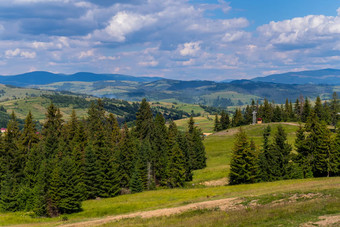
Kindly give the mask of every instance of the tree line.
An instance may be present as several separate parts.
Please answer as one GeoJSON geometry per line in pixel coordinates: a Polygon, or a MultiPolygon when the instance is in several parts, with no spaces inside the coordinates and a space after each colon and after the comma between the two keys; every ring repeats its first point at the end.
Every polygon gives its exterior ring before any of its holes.
{"type": "Polygon", "coordinates": [[[136,116],[136,126],[130,129],[126,125],[121,129],[116,118],[113,114],[107,115],[103,107],[103,103],[100,99],[89,107],[87,119],[78,119],[74,110],[69,121],[64,121],[59,108],[52,104],[47,108],[46,117],[42,130],[38,133],[30,111],[25,120],[24,128],[20,131],[14,111],[7,126],[7,131],[0,139],[0,209],[4,211],[32,211],[38,216],[57,216],[61,214],[81,211],[81,201],[101,197],[111,197],[126,193],[134,193],[161,187],[175,188],[183,186],[184,182],[192,180],[192,171],[206,167],[205,149],[202,142],[203,138],[201,130],[196,127],[193,118],[189,119],[187,132],[180,132],[175,123],[171,120],[168,127],[162,114],[153,115],[149,103],[144,99],[141,103],[136,116]]]}
{"type": "MultiPolygon", "coordinates": [[[[224,122],[222,114],[215,114],[214,130],[217,131],[224,130],[230,127],[236,127],[244,125],[250,125],[253,121],[253,111],[257,111],[256,117],[261,118],[264,123],[275,122],[285,122],[290,121],[303,122],[307,122],[308,117],[310,117],[313,111],[317,116],[320,121],[323,121],[327,124],[335,126],[340,116],[339,115],[340,109],[339,104],[339,100],[338,96],[336,92],[334,92],[330,101],[326,101],[322,102],[319,96],[317,97],[313,107],[310,100],[301,96],[297,98],[294,104],[286,98],[285,104],[278,105],[273,102],[271,103],[265,98],[263,103],[259,104],[259,101],[255,102],[253,99],[251,105],[247,105],[242,111],[241,108],[237,108],[234,113],[228,127],[222,126],[222,122],[224,122]]],[[[227,113],[228,119],[229,117],[227,113]]]]}
{"type": "Polygon", "coordinates": [[[241,129],[239,133],[236,135],[230,167],[230,184],[236,184],[262,182],[290,179],[306,178],[313,177],[321,177],[340,176],[340,129],[335,133],[331,132],[324,121],[320,121],[315,111],[312,111],[304,126],[300,125],[296,133],[296,138],[295,143],[296,153],[292,153],[293,148],[287,141],[287,134],[282,126],[279,125],[273,137],[272,141],[270,141],[271,127],[267,126],[263,132],[263,142],[261,148],[257,147],[253,140],[249,140],[245,132],[241,129]]]}

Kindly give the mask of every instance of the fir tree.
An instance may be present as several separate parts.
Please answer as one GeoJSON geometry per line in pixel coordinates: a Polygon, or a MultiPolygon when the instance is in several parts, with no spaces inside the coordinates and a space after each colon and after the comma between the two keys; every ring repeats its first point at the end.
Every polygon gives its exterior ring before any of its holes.
{"type": "Polygon", "coordinates": [[[221,129],[224,130],[228,129],[230,126],[230,121],[228,113],[227,113],[223,110],[222,109],[220,121],[221,129]]]}
{"type": "Polygon", "coordinates": [[[288,179],[291,174],[290,169],[290,154],[292,150],[292,146],[288,144],[287,139],[287,135],[282,126],[283,125],[279,125],[276,133],[274,136],[273,144],[271,150],[273,151],[271,151],[276,157],[276,165],[270,167],[276,170],[274,173],[277,180],[282,179],[288,179]]]}
{"type": "Polygon", "coordinates": [[[251,151],[250,144],[246,135],[244,131],[240,128],[239,132],[236,136],[231,160],[229,178],[231,186],[232,185],[246,183],[252,183],[256,182],[257,168],[256,162],[256,158],[255,154],[251,151]]]}
{"type": "Polygon", "coordinates": [[[306,98],[306,99],[303,106],[303,110],[301,116],[301,121],[303,122],[307,122],[308,117],[311,115],[311,106],[308,98],[306,98]]]}
{"type": "Polygon", "coordinates": [[[154,128],[153,121],[153,117],[151,109],[149,103],[147,102],[145,98],[144,98],[141,103],[138,111],[136,115],[136,131],[138,138],[143,139],[147,138],[150,139],[153,133],[153,126],[154,128]]]}
{"type": "Polygon", "coordinates": [[[165,120],[163,116],[161,114],[157,114],[157,115],[154,122],[154,134],[152,142],[153,146],[153,150],[154,160],[153,164],[155,177],[156,178],[156,182],[163,186],[166,185],[167,177],[167,172],[166,168],[168,160],[168,142],[167,144],[168,139],[168,135],[167,128],[165,124],[165,120]]]}
{"type": "Polygon", "coordinates": [[[135,145],[133,141],[133,139],[126,124],[125,124],[123,129],[122,138],[119,145],[119,165],[120,163],[119,170],[119,174],[121,178],[120,180],[122,189],[123,188],[129,188],[129,184],[134,168],[133,163],[134,165],[135,149],[135,145]]]}
{"type": "Polygon", "coordinates": [[[21,139],[24,150],[25,148],[25,153],[29,153],[32,147],[33,146],[39,142],[39,140],[36,129],[35,124],[33,121],[33,117],[31,113],[31,111],[30,110],[25,120],[25,122],[23,132],[21,135],[21,139]]]}
{"type": "Polygon", "coordinates": [[[177,143],[172,147],[169,159],[168,170],[169,177],[168,180],[168,184],[172,187],[179,187],[183,186],[184,183],[186,178],[185,173],[185,159],[184,155],[182,151],[179,147],[177,143]]]}
{"type": "Polygon", "coordinates": [[[296,136],[295,145],[297,153],[296,161],[299,165],[303,173],[303,177],[306,178],[313,177],[312,166],[311,166],[313,159],[313,155],[310,151],[307,146],[306,141],[305,131],[301,124],[300,123],[298,131],[296,132],[296,136]]]}
{"type": "Polygon", "coordinates": [[[214,131],[217,132],[221,130],[221,126],[218,116],[218,114],[215,115],[214,127],[214,131]]]}
{"type": "Polygon", "coordinates": [[[140,168],[139,170],[138,165],[135,165],[135,169],[132,175],[130,182],[130,189],[131,193],[135,193],[142,192],[143,190],[143,184],[140,173],[140,168]]]}

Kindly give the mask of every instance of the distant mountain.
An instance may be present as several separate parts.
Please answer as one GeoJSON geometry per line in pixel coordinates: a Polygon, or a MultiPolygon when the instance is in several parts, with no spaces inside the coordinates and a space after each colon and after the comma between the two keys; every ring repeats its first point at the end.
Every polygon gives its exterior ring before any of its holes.
{"type": "Polygon", "coordinates": [[[123,81],[146,82],[150,82],[159,80],[164,78],[156,77],[137,77],[125,75],[117,74],[98,74],[85,72],[81,72],[70,75],[60,74],[56,74],[48,72],[42,71],[31,72],[17,75],[9,76],[0,76],[0,83],[23,87],[33,85],[42,85],[54,83],[58,82],[73,81],[85,82],[108,81],[116,81],[114,80],[123,81]]]}
{"type": "Polygon", "coordinates": [[[340,70],[336,69],[323,69],[319,70],[305,71],[295,72],[291,72],[280,74],[275,74],[263,77],[259,77],[252,79],[253,81],[270,82],[288,84],[321,84],[340,85],[340,70]]]}

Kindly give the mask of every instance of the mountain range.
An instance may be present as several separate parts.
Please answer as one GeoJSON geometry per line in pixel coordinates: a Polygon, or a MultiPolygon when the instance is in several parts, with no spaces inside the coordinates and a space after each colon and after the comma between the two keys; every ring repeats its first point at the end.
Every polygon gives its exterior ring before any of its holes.
{"type": "Polygon", "coordinates": [[[252,81],[271,82],[275,83],[292,84],[323,84],[340,85],[340,70],[336,69],[322,69],[320,70],[305,71],[295,72],[290,72],[279,74],[275,74],[263,77],[259,77],[252,79],[252,81]]]}
{"type": "Polygon", "coordinates": [[[337,91],[340,88],[335,85],[340,84],[340,70],[332,69],[324,69],[324,70],[296,72],[272,75],[265,77],[259,77],[252,80],[235,80],[230,82],[198,81],[186,81],[166,79],[158,77],[136,77],[118,74],[109,74],[79,73],[70,75],[58,74],[47,72],[33,72],[12,76],[0,76],[0,83],[17,86],[57,91],[67,91],[75,93],[127,100],[128,101],[139,101],[144,97],[151,101],[162,101],[179,102],[202,104],[210,106],[222,107],[249,104],[252,99],[257,100],[266,98],[277,103],[283,103],[287,98],[293,101],[302,94],[313,99],[318,96],[324,99],[330,98],[333,91],[337,91]]]}
{"type": "Polygon", "coordinates": [[[32,72],[10,76],[0,76],[0,83],[5,84],[13,85],[15,86],[24,87],[32,85],[42,85],[59,82],[72,81],[90,82],[101,81],[108,81],[113,80],[126,81],[145,82],[149,82],[159,80],[164,78],[156,77],[137,77],[119,74],[98,74],[86,72],[80,72],[73,74],[69,75],[63,74],[57,74],[49,72],[41,71],[36,71],[32,72]]]}

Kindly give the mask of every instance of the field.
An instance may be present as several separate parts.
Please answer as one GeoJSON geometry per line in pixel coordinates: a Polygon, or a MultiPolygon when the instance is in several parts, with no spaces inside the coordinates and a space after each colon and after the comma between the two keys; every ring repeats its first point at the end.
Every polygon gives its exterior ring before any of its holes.
{"type": "MultiPolygon", "coordinates": [[[[271,226],[280,224],[294,226],[299,223],[304,223],[310,221],[317,221],[318,217],[327,214],[338,214],[340,210],[340,178],[325,178],[281,181],[255,184],[231,186],[226,186],[231,152],[235,133],[238,129],[231,129],[227,132],[220,132],[207,137],[204,142],[207,151],[208,167],[194,172],[194,181],[187,183],[186,188],[176,189],[166,189],[144,192],[136,194],[119,196],[114,198],[83,201],[83,212],[76,213],[55,218],[33,218],[30,213],[19,212],[15,213],[0,213],[0,225],[33,224],[24,226],[37,226],[40,222],[42,226],[53,226],[61,224],[74,223],[98,219],[100,225],[109,226],[184,226],[193,225],[202,226],[231,225],[236,222],[241,226],[248,226],[252,223],[263,226],[271,226]],[[168,217],[144,219],[137,217],[130,219],[123,219],[117,222],[111,222],[109,216],[121,215],[136,212],[149,211],[164,208],[174,208],[204,201],[212,201],[229,198],[238,200],[229,206],[236,208],[227,212],[217,206],[213,209],[190,210],[168,217]],[[206,184],[210,182],[220,182],[215,186],[206,184]],[[295,197],[298,197],[295,201],[290,201],[295,197]]],[[[244,126],[250,138],[254,139],[258,146],[261,144],[261,136],[264,125],[244,126]]],[[[297,125],[283,125],[288,134],[290,143],[294,142],[294,137],[297,125]]],[[[278,124],[272,124],[273,133],[278,124]]],[[[78,226],[82,226],[81,222],[78,226]]]]}

